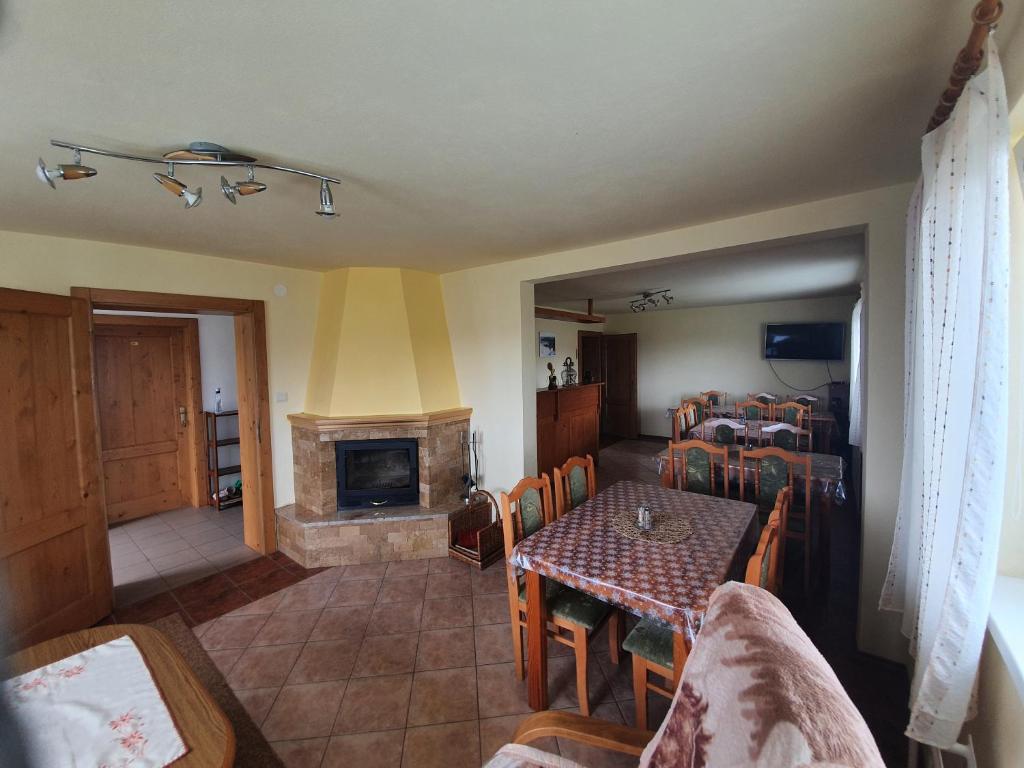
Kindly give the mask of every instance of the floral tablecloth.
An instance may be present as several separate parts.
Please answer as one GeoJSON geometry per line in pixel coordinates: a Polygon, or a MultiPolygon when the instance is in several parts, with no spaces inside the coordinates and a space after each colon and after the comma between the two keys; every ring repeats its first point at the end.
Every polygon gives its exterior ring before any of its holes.
{"type": "Polygon", "coordinates": [[[619,482],[519,543],[512,554],[511,563],[618,605],[639,615],[661,619],[692,642],[699,628],[711,594],[718,585],[730,579],[742,580],[747,560],[754,550],[759,531],[756,510],[753,504],[673,490],[634,481],[619,482]],[[645,502],[654,514],[679,515],[692,524],[693,533],[682,542],[671,544],[642,541],[624,536],[614,529],[614,519],[624,510],[632,510],[645,502]]]}
{"type": "Polygon", "coordinates": [[[31,764],[48,768],[76,768],[80,766],[95,766],[99,768],[163,768],[188,752],[144,660],[133,640],[124,636],[3,682],[1,690],[24,736],[31,764]]]}

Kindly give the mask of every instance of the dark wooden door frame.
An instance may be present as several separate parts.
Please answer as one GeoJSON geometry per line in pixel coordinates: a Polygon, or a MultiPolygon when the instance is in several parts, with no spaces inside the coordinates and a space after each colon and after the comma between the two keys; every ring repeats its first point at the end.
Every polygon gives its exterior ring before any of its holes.
{"type": "MultiPolygon", "coordinates": [[[[198,323],[195,318],[171,318],[146,315],[114,315],[92,314],[92,325],[117,326],[142,326],[182,328],[185,366],[184,374],[188,416],[187,432],[188,454],[188,487],[181,490],[192,507],[208,506],[207,489],[205,426],[202,399],[198,323]]],[[[96,355],[94,354],[94,367],[96,364],[96,355]]]]}
{"type": "Polygon", "coordinates": [[[194,295],[84,287],[71,287],[70,295],[85,299],[90,305],[90,316],[95,309],[147,312],[230,315],[234,317],[238,395],[239,429],[243,494],[244,541],[250,547],[264,554],[276,551],[276,522],[274,506],[265,306],[264,301],[194,295]]]}

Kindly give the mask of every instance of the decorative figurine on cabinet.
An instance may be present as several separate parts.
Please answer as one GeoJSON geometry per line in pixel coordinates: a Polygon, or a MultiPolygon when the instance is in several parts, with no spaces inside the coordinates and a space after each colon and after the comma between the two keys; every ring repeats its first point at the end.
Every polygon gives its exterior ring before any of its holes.
{"type": "Polygon", "coordinates": [[[565,387],[574,386],[577,382],[577,375],[574,363],[571,357],[566,356],[563,366],[562,379],[562,385],[565,387]]]}
{"type": "Polygon", "coordinates": [[[550,362],[547,363],[547,368],[549,372],[547,390],[556,390],[558,386],[557,383],[557,378],[554,371],[553,364],[550,362]]]}

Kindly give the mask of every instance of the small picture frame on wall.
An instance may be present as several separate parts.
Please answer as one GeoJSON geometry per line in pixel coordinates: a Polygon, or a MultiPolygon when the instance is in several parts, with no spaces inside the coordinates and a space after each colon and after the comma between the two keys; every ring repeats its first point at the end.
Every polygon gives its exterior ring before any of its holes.
{"type": "Polygon", "coordinates": [[[554,334],[545,332],[539,332],[538,337],[539,357],[556,357],[556,338],[554,334]]]}

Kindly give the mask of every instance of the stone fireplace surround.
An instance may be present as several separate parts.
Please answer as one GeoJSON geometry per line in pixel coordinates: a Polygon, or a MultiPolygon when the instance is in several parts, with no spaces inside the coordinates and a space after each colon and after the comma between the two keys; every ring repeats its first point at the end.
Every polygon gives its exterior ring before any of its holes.
{"type": "Polygon", "coordinates": [[[325,417],[303,413],[288,416],[291,421],[296,502],[277,511],[279,549],[307,568],[395,560],[443,557],[447,554],[447,522],[449,514],[461,506],[463,465],[460,435],[469,431],[470,408],[460,408],[421,414],[351,417],[325,417]],[[403,439],[418,440],[419,505],[342,511],[338,510],[335,441],[344,440],[403,439]]]}

